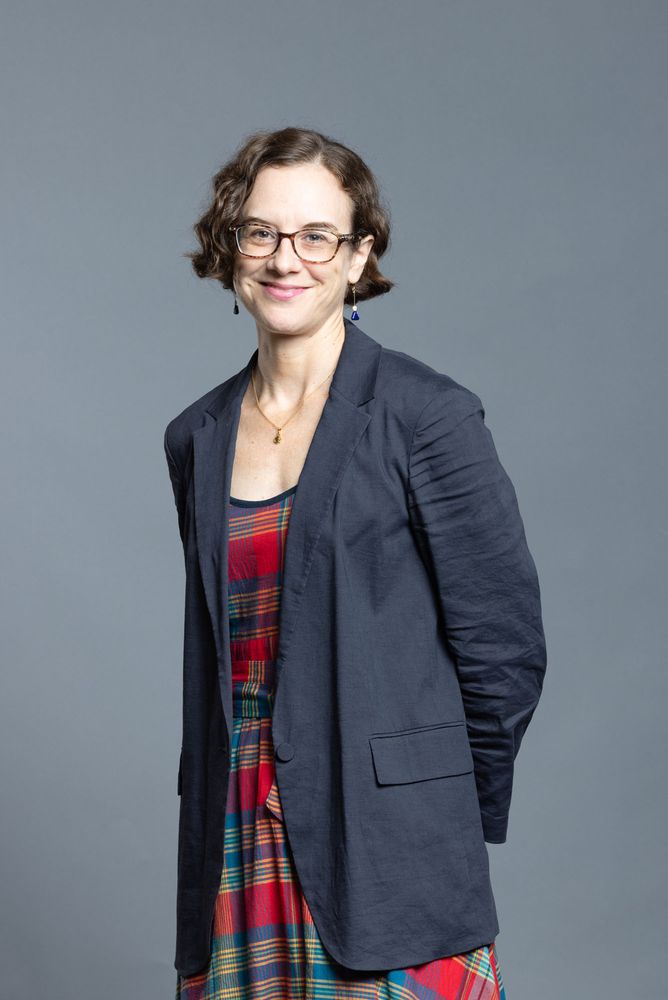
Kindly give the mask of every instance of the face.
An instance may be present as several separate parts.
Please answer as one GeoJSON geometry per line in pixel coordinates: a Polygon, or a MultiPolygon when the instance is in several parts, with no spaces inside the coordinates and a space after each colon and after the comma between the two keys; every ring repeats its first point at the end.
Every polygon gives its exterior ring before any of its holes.
{"type": "MultiPolygon", "coordinates": [[[[283,239],[272,256],[252,259],[236,253],[234,279],[237,296],[255,319],[259,330],[276,334],[313,333],[332,323],[341,323],[344,300],[349,282],[354,284],[359,280],[373,243],[373,236],[367,236],[356,250],[344,241],[333,260],[322,263],[303,262],[295,253],[289,239],[283,239]],[[298,291],[291,296],[285,286],[297,287],[298,291]]],[[[300,164],[280,167],[266,167],[259,171],[254,185],[240,213],[239,222],[256,219],[282,232],[293,232],[313,223],[329,222],[341,235],[352,232],[352,200],[332,174],[320,164],[300,164]]]]}

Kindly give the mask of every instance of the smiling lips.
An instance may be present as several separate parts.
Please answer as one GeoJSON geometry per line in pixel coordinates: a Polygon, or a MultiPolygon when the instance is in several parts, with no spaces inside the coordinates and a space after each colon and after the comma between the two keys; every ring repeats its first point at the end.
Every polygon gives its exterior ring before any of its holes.
{"type": "Polygon", "coordinates": [[[276,299],[283,300],[291,299],[302,293],[306,288],[300,286],[280,285],[268,283],[262,283],[268,294],[276,299]]]}

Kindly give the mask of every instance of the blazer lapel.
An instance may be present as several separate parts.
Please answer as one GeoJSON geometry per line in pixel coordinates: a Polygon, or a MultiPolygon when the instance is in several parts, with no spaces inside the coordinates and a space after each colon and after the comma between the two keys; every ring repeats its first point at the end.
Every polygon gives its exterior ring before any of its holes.
{"type": "MultiPolygon", "coordinates": [[[[277,662],[277,681],[281,670],[289,666],[287,655],[318,537],[344,472],[371,418],[371,414],[360,407],[373,398],[381,346],[344,316],[345,338],[326,401],[305,459],[292,506],[284,554],[277,662]]],[[[232,735],[232,687],[228,600],[228,510],[232,472],[241,405],[258,353],[256,348],[244,369],[228,381],[206,409],[207,423],[193,433],[195,520],[199,563],[216,646],[221,698],[229,741],[232,735]]]]}

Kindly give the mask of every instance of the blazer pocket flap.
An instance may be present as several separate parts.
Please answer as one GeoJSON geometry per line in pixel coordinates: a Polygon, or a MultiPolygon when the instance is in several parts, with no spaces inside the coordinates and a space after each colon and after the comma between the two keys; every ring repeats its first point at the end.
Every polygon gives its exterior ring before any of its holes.
{"type": "Polygon", "coordinates": [[[408,783],[425,779],[463,774],[473,771],[473,761],[465,722],[455,722],[369,737],[377,780],[381,784],[408,783]]]}

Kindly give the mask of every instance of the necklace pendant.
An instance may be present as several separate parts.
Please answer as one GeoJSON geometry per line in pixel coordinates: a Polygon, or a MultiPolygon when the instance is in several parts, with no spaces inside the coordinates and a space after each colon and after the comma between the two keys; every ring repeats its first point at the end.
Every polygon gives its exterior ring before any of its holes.
{"type": "Polygon", "coordinates": [[[273,443],[277,444],[281,442],[281,437],[280,428],[278,428],[276,434],[273,439],[273,443]]]}

